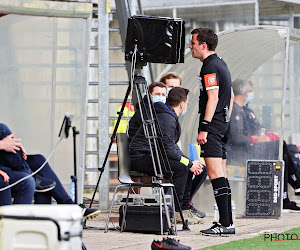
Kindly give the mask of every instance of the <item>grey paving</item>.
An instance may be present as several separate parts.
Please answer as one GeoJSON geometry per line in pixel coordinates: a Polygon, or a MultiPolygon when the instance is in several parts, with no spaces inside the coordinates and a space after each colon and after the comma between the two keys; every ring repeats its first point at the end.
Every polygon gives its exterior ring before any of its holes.
{"type": "MultiPolygon", "coordinates": [[[[190,227],[191,231],[179,231],[177,236],[168,236],[174,238],[179,239],[181,243],[191,246],[194,249],[199,249],[204,247],[226,243],[232,241],[254,237],[266,232],[275,233],[279,233],[299,226],[300,217],[300,213],[287,213],[285,211],[280,219],[253,219],[239,218],[235,220],[236,231],[237,231],[235,236],[225,237],[211,237],[200,235],[198,234],[200,229],[205,229],[211,226],[214,217],[208,216],[203,219],[203,224],[191,225],[190,227]]],[[[122,232],[111,230],[105,234],[103,230],[95,229],[85,229],[83,233],[83,242],[88,250],[117,249],[128,249],[144,250],[151,249],[151,244],[154,238],[161,240],[163,236],[151,234],[145,234],[122,232]]],[[[107,216],[107,212],[105,212],[93,220],[87,222],[87,226],[94,227],[104,227],[105,221],[107,216]]],[[[182,229],[182,225],[178,224],[178,229],[182,229]]],[[[114,227],[113,226],[110,222],[110,227],[114,227]]],[[[119,223],[115,223],[116,227],[119,223]]]]}

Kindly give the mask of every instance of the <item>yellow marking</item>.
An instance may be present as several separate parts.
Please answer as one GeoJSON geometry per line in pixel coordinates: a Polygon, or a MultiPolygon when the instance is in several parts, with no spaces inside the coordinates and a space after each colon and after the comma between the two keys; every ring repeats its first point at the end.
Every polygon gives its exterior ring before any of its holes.
{"type": "Polygon", "coordinates": [[[110,2],[110,0],[107,0],[106,3],[106,11],[107,13],[111,13],[110,2]]]}

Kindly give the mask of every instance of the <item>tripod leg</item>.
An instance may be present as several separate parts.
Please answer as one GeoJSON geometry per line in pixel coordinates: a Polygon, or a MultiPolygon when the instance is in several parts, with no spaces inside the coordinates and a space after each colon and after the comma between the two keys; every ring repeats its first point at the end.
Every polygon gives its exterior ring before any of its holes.
{"type": "Polygon", "coordinates": [[[82,241],[82,250],[87,250],[87,249],[82,241]]]}
{"type": "Polygon", "coordinates": [[[176,216],[175,206],[174,197],[174,187],[175,186],[171,187],[171,194],[172,202],[173,218],[175,230],[175,235],[177,235],[177,231],[176,216]]]}
{"type": "Polygon", "coordinates": [[[165,196],[165,194],[162,186],[160,189],[161,190],[160,192],[162,193],[162,197],[163,199],[165,212],[168,226],[170,236],[171,235],[173,235],[174,234],[173,229],[171,223],[169,211],[165,196]]]}
{"type": "Polygon", "coordinates": [[[123,115],[123,112],[125,108],[131,89],[131,85],[129,83],[126,94],[123,101],[121,108],[118,114],[119,114],[114,130],[110,139],[110,143],[103,163],[101,168],[98,168],[99,172],[100,170],[100,175],[97,182],[92,198],[89,207],[91,208],[92,205],[97,191],[98,189],[99,184],[107,162],[112,145],[116,137],[117,130],[119,126],[119,124],[123,115]]]}
{"type": "MultiPolygon", "coordinates": [[[[183,215],[181,207],[179,201],[176,190],[175,191],[175,187],[173,187],[174,195],[175,201],[178,206],[179,210],[179,212],[183,225],[183,230],[185,230],[189,231],[191,229],[189,229],[187,221],[185,221],[183,215]]],[[[173,185],[173,181],[172,178],[170,178],[170,181],[173,185]]]]}
{"type": "Polygon", "coordinates": [[[160,223],[161,231],[161,235],[163,235],[163,220],[162,205],[162,192],[160,187],[159,192],[159,198],[160,212],[160,223]]]}

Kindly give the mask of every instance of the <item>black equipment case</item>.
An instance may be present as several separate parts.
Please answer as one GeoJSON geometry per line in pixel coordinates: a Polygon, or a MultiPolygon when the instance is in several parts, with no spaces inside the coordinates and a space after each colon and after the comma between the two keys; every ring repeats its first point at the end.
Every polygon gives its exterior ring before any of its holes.
{"type": "MultiPolygon", "coordinates": [[[[125,224],[124,231],[136,232],[153,233],[161,233],[160,218],[160,206],[128,206],[127,208],[125,224]]],[[[162,208],[163,214],[163,231],[166,232],[168,228],[166,216],[164,208],[162,208]]],[[[125,207],[123,204],[119,209],[119,224],[121,228],[123,217],[123,211],[125,207]]],[[[168,206],[169,212],[171,219],[172,224],[172,210],[170,206],[168,206]]]]}
{"type": "Polygon", "coordinates": [[[277,218],[281,217],[282,209],[283,182],[284,174],[284,162],[279,160],[275,161],[269,160],[248,160],[247,162],[246,177],[246,202],[245,217],[258,218],[277,218]]]}

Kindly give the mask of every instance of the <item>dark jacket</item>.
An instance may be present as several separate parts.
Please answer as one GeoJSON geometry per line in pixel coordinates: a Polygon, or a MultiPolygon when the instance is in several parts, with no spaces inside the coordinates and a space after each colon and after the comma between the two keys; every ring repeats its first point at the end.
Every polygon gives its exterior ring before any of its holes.
{"type": "Polygon", "coordinates": [[[247,120],[248,130],[248,134],[251,135],[259,135],[261,131],[262,126],[261,125],[257,119],[253,110],[247,105],[246,104],[243,108],[243,110],[246,116],[247,120]]]}
{"type": "MultiPolygon", "coordinates": [[[[161,129],[162,134],[163,142],[168,158],[171,159],[180,161],[182,156],[189,159],[188,167],[192,167],[192,161],[186,156],[183,153],[180,149],[177,144],[181,134],[181,128],[179,123],[178,118],[173,108],[168,106],[162,102],[158,102],[153,104],[157,115],[157,119],[161,129]]],[[[150,152],[148,141],[145,137],[144,133],[143,126],[140,127],[130,144],[130,151],[131,157],[134,161],[134,158],[139,157],[146,154],[150,152]]]]}
{"type": "MultiPolygon", "coordinates": [[[[130,143],[133,137],[134,137],[138,130],[141,126],[142,124],[142,120],[141,118],[139,105],[137,104],[135,108],[135,112],[131,119],[130,119],[129,123],[128,134],[129,141],[130,143]]],[[[144,96],[143,100],[145,105],[145,108],[147,109],[147,113],[149,109],[149,104],[147,98],[147,96],[144,96]]]]}
{"type": "Polygon", "coordinates": [[[230,127],[230,134],[228,142],[229,145],[234,146],[240,147],[241,146],[246,146],[250,145],[252,141],[250,137],[247,135],[250,135],[249,132],[246,114],[243,109],[243,108],[234,102],[231,116],[230,127]]]}

